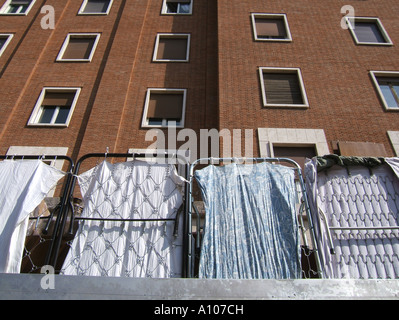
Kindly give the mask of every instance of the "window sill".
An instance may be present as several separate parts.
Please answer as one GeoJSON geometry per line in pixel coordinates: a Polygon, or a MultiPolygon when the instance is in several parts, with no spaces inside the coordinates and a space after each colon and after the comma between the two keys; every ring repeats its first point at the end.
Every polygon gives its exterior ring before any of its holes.
{"type": "Polygon", "coordinates": [[[1,16],[27,16],[28,13],[0,13],[1,16]]]}
{"type": "Polygon", "coordinates": [[[262,106],[264,107],[262,108],[285,108],[302,109],[308,109],[309,107],[309,105],[303,104],[267,104],[262,106]]]}
{"type": "Polygon", "coordinates": [[[190,61],[188,60],[176,60],[160,59],[156,59],[158,60],[153,60],[153,62],[162,63],[187,63],[190,61]]]}
{"type": "Polygon", "coordinates": [[[39,127],[56,128],[67,128],[68,126],[68,124],[48,124],[32,123],[28,123],[27,127],[39,127]]]}
{"type": "Polygon", "coordinates": [[[255,38],[255,41],[258,42],[292,42],[292,39],[274,39],[270,38],[272,39],[267,38],[263,39],[265,38],[255,38]]]}
{"type": "Polygon", "coordinates": [[[166,16],[189,16],[194,14],[191,13],[161,13],[161,15],[166,16]]]}
{"type": "Polygon", "coordinates": [[[376,43],[370,42],[361,42],[355,41],[356,43],[356,45],[360,45],[363,46],[361,45],[372,46],[393,46],[393,43],[387,42],[388,43],[384,43],[374,42],[376,43]]]}
{"type": "Polygon", "coordinates": [[[399,112],[399,107],[397,108],[393,108],[384,106],[385,111],[390,112],[399,112]]]}
{"type": "Polygon", "coordinates": [[[91,61],[92,60],[84,59],[57,59],[56,62],[67,62],[71,63],[75,62],[82,63],[90,63],[91,61]]]}
{"type": "Polygon", "coordinates": [[[106,16],[110,14],[108,13],[103,13],[100,12],[96,13],[79,13],[76,15],[81,16],[106,16]]]}
{"type": "Polygon", "coordinates": [[[148,129],[157,128],[164,129],[173,128],[180,129],[184,128],[184,125],[178,125],[174,126],[168,125],[162,126],[164,125],[142,125],[143,130],[144,129],[148,129]]]}

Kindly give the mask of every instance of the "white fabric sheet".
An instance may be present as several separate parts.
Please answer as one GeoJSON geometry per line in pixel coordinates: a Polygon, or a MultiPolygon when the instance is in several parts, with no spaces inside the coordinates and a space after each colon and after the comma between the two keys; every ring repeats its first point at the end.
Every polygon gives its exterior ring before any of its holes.
{"type": "Polygon", "coordinates": [[[331,239],[336,254],[330,252],[331,247],[328,235],[328,228],[335,227],[350,227],[354,228],[369,227],[397,227],[399,223],[399,181],[389,165],[382,165],[371,169],[361,166],[341,167],[336,165],[326,171],[318,172],[314,158],[313,161],[308,161],[305,166],[306,183],[312,215],[314,220],[316,237],[319,247],[319,253],[324,276],[328,278],[377,279],[399,279],[399,230],[395,229],[359,230],[331,230],[331,239]]]}
{"type": "MultiPolygon", "coordinates": [[[[181,276],[182,238],[182,231],[177,238],[173,236],[174,221],[166,222],[136,222],[104,221],[89,220],[80,222],[79,228],[63,266],[61,273],[68,275],[110,276],[143,277],[152,277],[157,278],[181,276]]],[[[84,208],[81,217],[121,219],[156,219],[175,218],[178,210],[182,203],[182,196],[179,189],[185,180],[178,175],[173,165],[149,163],[135,160],[130,162],[111,164],[105,161],[85,173],[79,175],[78,179],[84,199],[84,208]]]]}
{"type": "Polygon", "coordinates": [[[386,163],[390,166],[392,170],[398,178],[399,180],[399,158],[395,157],[393,158],[385,158],[386,163]]]}
{"type": "Polygon", "coordinates": [[[19,273],[27,228],[29,215],[40,203],[48,193],[65,174],[65,173],[46,164],[39,160],[30,160],[12,161],[7,160],[0,162],[0,273],[19,273]]]}

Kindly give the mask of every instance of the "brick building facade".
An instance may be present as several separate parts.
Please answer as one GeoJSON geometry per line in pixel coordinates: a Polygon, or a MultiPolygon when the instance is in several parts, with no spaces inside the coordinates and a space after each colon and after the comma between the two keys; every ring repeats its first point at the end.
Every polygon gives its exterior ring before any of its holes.
{"type": "MultiPolygon", "coordinates": [[[[263,1],[251,1],[234,5],[229,1],[218,1],[219,79],[219,95],[220,127],[251,128],[258,130],[258,142],[262,155],[271,155],[271,146],[306,146],[315,145],[318,153],[343,151],[344,142],[356,142],[358,149],[360,141],[380,144],[363,144],[364,150],[349,149],[345,155],[397,155],[399,150],[393,146],[397,135],[399,115],[394,108],[385,108],[377,87],[373,80],[371,71],[398,71],[398,66],[396,40],[398,36],[398,25],[393,13],[398,6],[397,2],[355,1],[348,3],[336,0],[327,4],[316,1],[286,1],[272,2],[265,5],[263,1]],[[308,102],[302,106],[293,104],[289,106],[264,106],[259,69],[282,72],[280,68],[296,68],[302,77],[304,94],[308,102]],[[380,21],[391,41],[374,42],[358,44],[350,29],[341,28],[341,21],[348,12],[340,8],[351,3],[356,18],[364,17],[373,18],[370,23],[380,21]],[[259,13],[258,18],[268,18],[270,14],[277,14],[285,17],[290,38],[286,41],[279,39],[255,39],[256,26],[251,19],[252,13],[259,13]],[[229,28],[234,20],[234,28],[229,28]],[[237,117],[238,113],[246,116],[237,117]]],[[[390,73],[385,76],[398,76],[390,73]]]]}
{"type": "Polygon", "coordinates": [[[253,155],[268,156],[277,155],[298,156],[338,152],[345,155],[399,156],[399,64],[398,59],[399,23],[396,16],[399,4],[395,0],[377,1],[373,0],[345,2],[341,0],[329,1],[328,5],[319,1],[270,1],[202,0],[180,1],[157,0],[141,1],[114,0],[110,1],[70,0],[66,1],[44,0],[18,1],[2,0],[0,11],[0,150],[1,154],[32,152],[32,147],[41,147],[40,152],[59,152],[76,159],[81,155],[92,152],[126,152],[132,148],[147,148],[153,141],[145,141],[146,133],[152,128],[162,127],[165,132],[168,121],[177,121],[179,128],[191,128],[197,133],[202,129],[252,129],[253,155]],[[341,9],[348,4],[353,10],[355,31],[342,26],[351,11],[341,9]],[[54,28],[43,28],[43,21],[51,22],[51,12],[45,8],[54,8],[54,28]],[[178,104],[169,116],[164,107],[167,102],[178,104]]]}

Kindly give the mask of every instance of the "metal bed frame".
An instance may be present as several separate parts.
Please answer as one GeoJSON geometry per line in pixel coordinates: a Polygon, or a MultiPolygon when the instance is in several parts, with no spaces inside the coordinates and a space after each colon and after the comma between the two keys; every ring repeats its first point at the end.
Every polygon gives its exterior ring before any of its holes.
{"type": "MultiPolygon", "coordinates": [[[[233,157],[229,158],[216,158],[212,157],[196,159],[192,164],[188,163],[186,158],[176,153],[163,152],[159,153],[150,152],[146,153],[92,153],[82,156],[75,164],[71,158],[67,156],[44,155],[40,156],[24,155],[6,155],[0,156],[0,159],[45,160],[66,160],[69,164],[67,174],[59,204],[57,206],[48,217],[42,217],[42,219],[48,219],[45,227],[43,233],[47,233],[54,214],[58,211],[51,239],[51,243],[45,259],[45,264],[51,265],[55,267],[59,254],[61,244],[68,218],[70,215],[70,221],[67,235],[73,235],[74,221],[87,220],[112,220],[124,222],[137,221],[175,221],[175,230],[177,230],[177,223],[179,215],[183,213],[183,243],[182,276],[186,278],[194,278],[194,270],[195,250],[200,248],[201,241],[199,229],[197,228],[198,234],[195,245],[193,242],[194,238],[193,233],[193,216],[196,215],[198,227],[200,223],[200,219],[199,214],[194,204],[193,190],[194,174],[195,168],[200,164],[229,163],[233,162],[248,163],[266,162],[277,163],[286,163],[292,165],[297,175],[302,194],[302,202],[300,212],[305,212],[309,223],[309,229],[316,259],[317,272],[322,278],[322,271],[318,254],[319,250],[315,240],[314,227],[307,197],[306,190],[300,166],[294,160],[287,158],[237,158],[233,157]],[[186,183],[184,190],[183,205],[174,219],[122,219],[100,218],[86,218],[76,216],[73,208],[72,201],[80,168],[83,162],[94,158],[123,158],[127,159],[132,158],[153,158],[164,159],[170,161],[174,159],[176,164],[185,165],[185,176],[189,183],[186,183]]],[[[307,239],[305,235],[304,224],[302,214],[299,214],[299,223],[302,235],[304,246],[308,245],[307,239]]],[[[37,220],[41,217],[30,217],[37,220]]]]}
{"type": "MultiPolygon", "coordinates": [[[[149,221],[175,221],[175,226],[174,231],[176,235],[178,228],[178,223],[181,213],[186,212],[187,204],[188,183],[184,189],[183,204],[177,213],[176,218],[164,219],[134,219],[90,218],[79,217],[75,216],[74,208],[72,202],[78,174],[82,164],[86,160],[92,158],[101,158],[105,159],[110,158],[148,158],[167,159],[171,162],[174,158],[177,164],[185,165],[185,176],[188,177],[188,164],[186,158],[178,154],[166,152],[148,153],[106,153],[92,153],[82,156],[75,164],[71,158],[67,156],[51,155],[0,155],[0,160],[61,160],[69,161],[66,180],[64,184],[59,204],[51,212],[49,216],[45,217],[29,217],[30,220],[48,219],[42,234],[47,234],[49,230],[50,224],[56,212],[58,212],[54,226],[49,249],[45,258],[45,265],[52,265],[55,269],[59,255],[62,240],[67,223],[68,217],[70,214],[70,222],[67,234],[71,236],[74,232],[73,227],[74,221],[87,220],[110,220],[123,222],[140,221],[138,222],[149,221]]],[[[187,253],[187,217],[183,213],[183,260],[183,269],[182,267],[183,277],[186,277],[187,253]]]]}
{"type": "MultiPolygon", "coordinates": [[[[160,158],[171,160],[175,159],[177,163],[175,164],[181,164],[186,166],[185,174],[187,175],[188,169],[186,158],[178,154],[165,152],[163,153],[93,153],[82,156],[77,162],[75,168],[68,198],[73,200],[73,194],[75,189],[77,177],[81,166],[84,161],[91,158],[101,158],[105,159],[112,158],[155,158],[159,159],[160,158]]],[[[71,212],[70,223],[68,232],[69,236],[74,234],[73,227],[75,221],[93,220],[100,221],[136,222],[159,221],[174,221],[174,234],[177,234],[178,228],[178,222],[181,214],[186,211],[187,205],[187,196],[188,186],[186,183],[182,207],[179,209],[175,218],[153,219],[139,219],[105,218],[77,217],[73,209],[71,212]]],[[[183,257],[182,261],[183,265],[182,270],[184,278],[186,275],[185,271],[187,268],[186,266],[187,262],[185,258],[187,255],[187,222],[186,215],[183,215],[183,257]]],[[[65,227],[64,223],[63,227],[65,227]]]]}

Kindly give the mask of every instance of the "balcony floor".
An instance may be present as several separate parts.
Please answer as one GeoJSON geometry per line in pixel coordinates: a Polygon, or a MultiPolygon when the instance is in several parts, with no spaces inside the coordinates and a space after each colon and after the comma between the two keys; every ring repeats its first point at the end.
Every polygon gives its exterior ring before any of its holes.
{"type": "Polygon", "coordinates": [[[176,300],[181,299],[188,300],[239,300],[244,299],[257,300],[261,299],[270,300],[308,300],[315,299],[319,300],[338,299],[399,299],[399,280],[330,280],[326,279],[276,280],[222,280],[200,279],[155,279],[96,277],[51,275],[52,279],[48,278],[54,285],[54,289],[42,289],[41,283],[47,284],[44,277],[50,277],[43,274],[0,274],[0,300],[11,299],[23,300],[32,299],[39,300],[43,299],[112,300],[124,299],[135,300],[166,300],[171,299],[176,300]]]}

